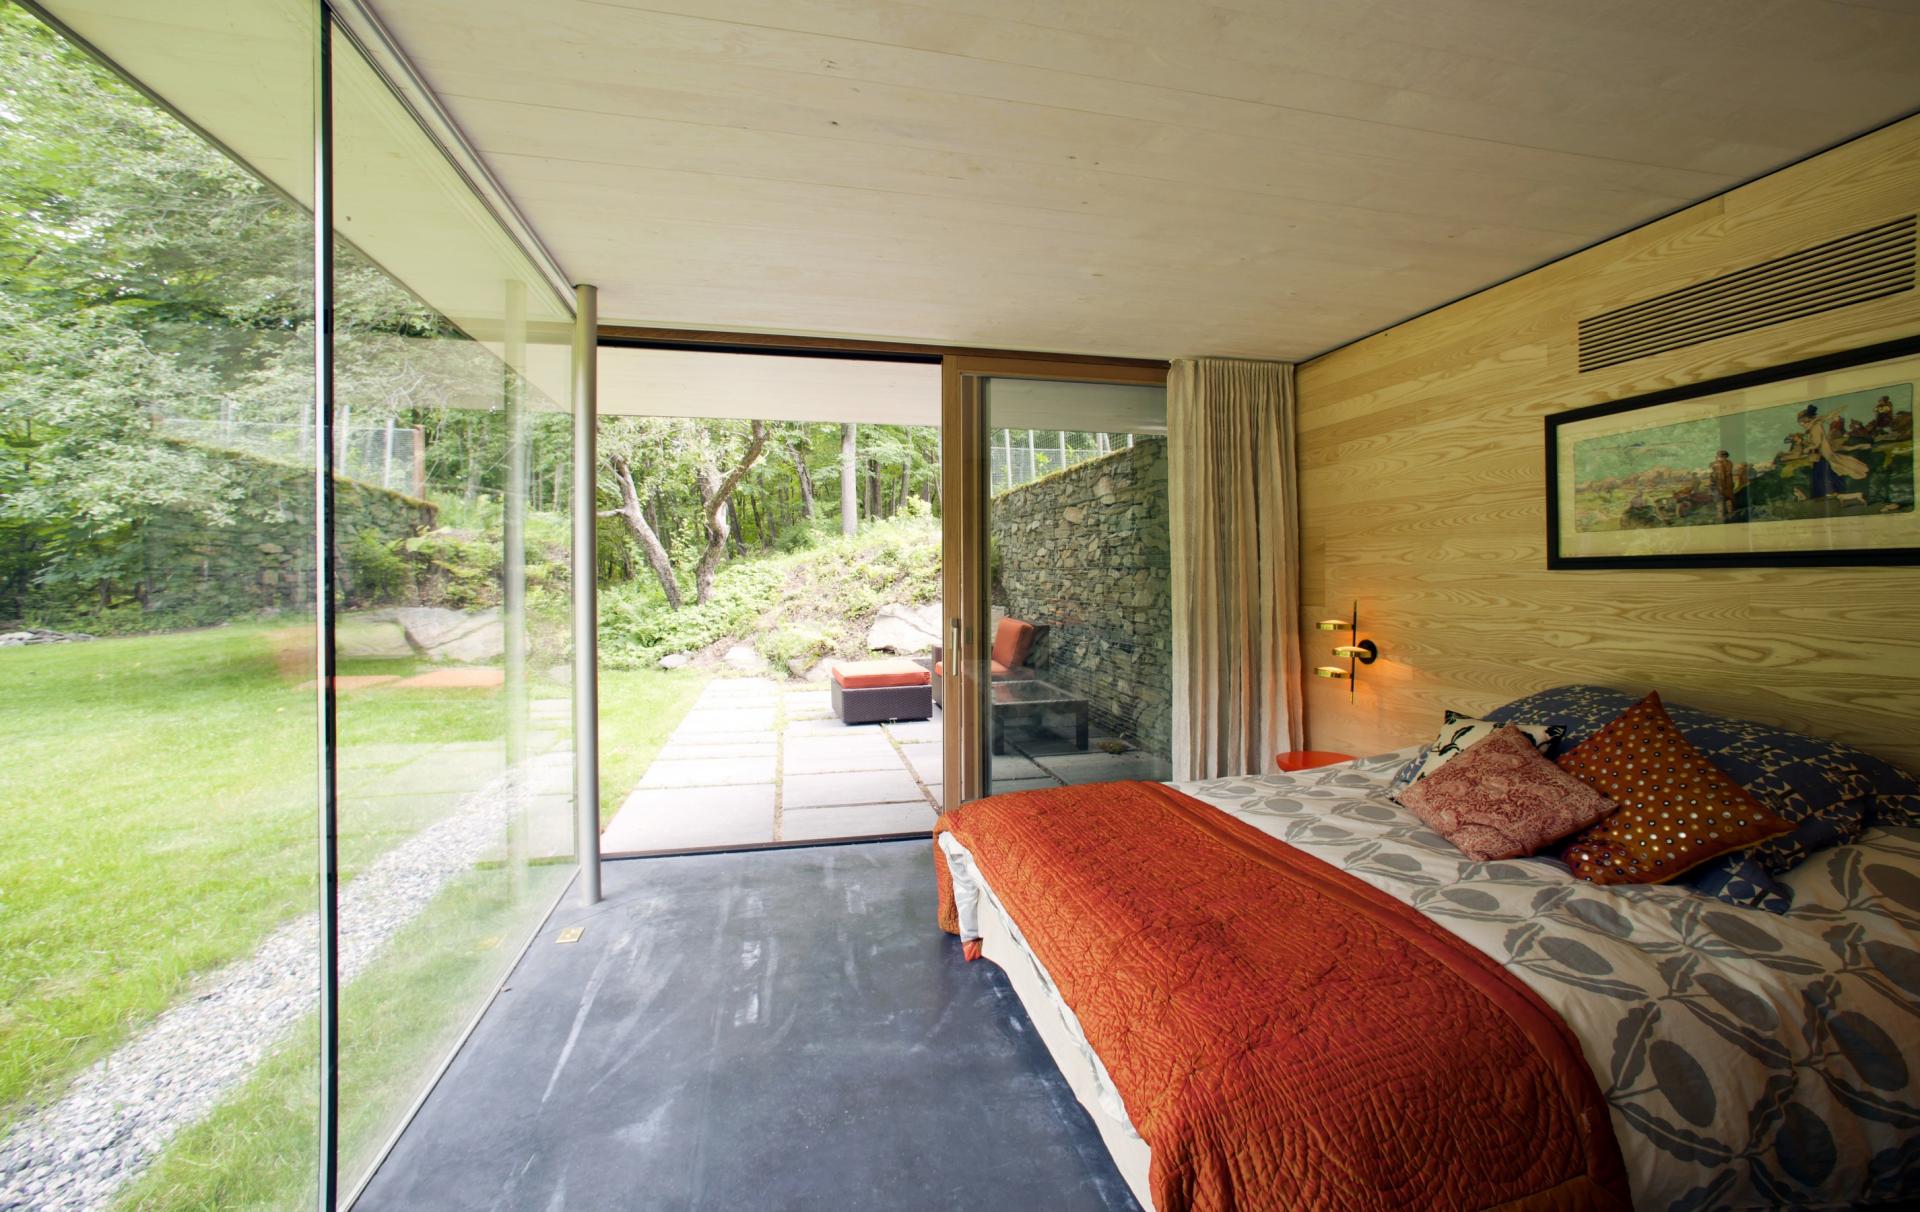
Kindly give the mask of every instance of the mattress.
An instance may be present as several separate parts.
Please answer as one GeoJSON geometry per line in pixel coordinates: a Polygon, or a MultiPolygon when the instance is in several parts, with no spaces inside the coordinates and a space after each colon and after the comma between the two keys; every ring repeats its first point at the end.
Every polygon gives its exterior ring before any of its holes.
{"type": "MultiPolygon", "coordinates": [[[[1638,1207],[1723,1208],[1893,1203],[1912,1192],[1920,1150],[1920,832],[1872,829],[1861,841],[1816,857],[1795,873],[1796,909],[1786,916],[1739,909],[1679,886],[1594,887],[1545,859],[1473,863],[1384,796],[1386,783],[1411,750],[1308,772],[1179,785],[1182,790],[1393,895],[1499,962],[1542,997],[1578,1037],[1610,1110],[1638,1207]]],[[[1080,1027],[963,846],[942,834],[964,937],[980,937],[985,955],[1001,965],[1142,1206],[1152,1207],[1145,1177],[1151,1155],[1080,1027]]]]}

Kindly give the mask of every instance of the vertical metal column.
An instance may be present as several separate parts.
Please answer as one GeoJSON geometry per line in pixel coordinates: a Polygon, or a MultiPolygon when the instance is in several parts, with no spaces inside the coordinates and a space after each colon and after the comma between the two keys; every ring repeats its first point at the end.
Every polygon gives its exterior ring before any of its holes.
{"type": "Polygon", "coordinates": [[[582,903],[591,906],[601,899],[599,813],[597,654],[597,514],[596,509],[597,411],[597,287],[576,284],[576,308],[572,355],[573,465],[573,547],[571,565],[574,643],[573,698],[576,816],[576,853],[580,864],[579,883],[582,903]]]}
{"type": "Polygon", "coordinates": [[[527,319],[525,283],[515,278],[505,281],[503,340],[502,398],[507,430],[507,474],[502,499],[504,677],[506,712],[506,755],[510,803],[507,827],[509,879],[516,901],[525,895],[529,854],[530,805],[533,792],[528,764],[529,696],[527,668],[526,578],[526,523],[528,504],[528,430],[525,392],[527,319]]]}
{"type": "Polygon", "coordinates": [[[338,1202],[339,1026],[337,775],[337,720],[335,690],[334,509],[335,443],[334,439],[333,154],[331,67],[332,18],[326,0],[315,0],[317,35],[315,54],[313,241],[315,396],[315,531],[314,573],[317,739],[319,1033],[318,1208],[331,1212],[338,1202]]]}

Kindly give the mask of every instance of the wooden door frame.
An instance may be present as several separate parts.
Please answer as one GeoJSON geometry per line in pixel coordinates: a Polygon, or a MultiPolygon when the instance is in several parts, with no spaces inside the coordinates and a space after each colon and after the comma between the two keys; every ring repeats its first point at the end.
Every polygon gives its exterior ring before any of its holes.
{"type": "Polygon", "coordinates": [[[1164,387],[1168,371],[1166,363],[1129,363],[1055,355],[997,356],[950,354],[942,358],[942,670],[943,807],[952,807],[981,796],[987,788],[987,744],[984,707],[989,681],[984,676],[990,643],[985,623],[991,617],[987,597],[987,530],[990,489],[986,410],[981,380],[992,377],[1164,387]]]}

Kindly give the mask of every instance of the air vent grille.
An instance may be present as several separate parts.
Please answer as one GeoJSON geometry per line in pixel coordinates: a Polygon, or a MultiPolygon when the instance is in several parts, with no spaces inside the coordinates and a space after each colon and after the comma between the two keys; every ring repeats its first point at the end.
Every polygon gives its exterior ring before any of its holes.
{"type": "Polygon", "coordinates": [[[1580,371],[1594,370],[1912,289],[1915,283],[1915,215],[1910,215],[1803,250],[1582,320],[1577,327],[1580,371]]]}

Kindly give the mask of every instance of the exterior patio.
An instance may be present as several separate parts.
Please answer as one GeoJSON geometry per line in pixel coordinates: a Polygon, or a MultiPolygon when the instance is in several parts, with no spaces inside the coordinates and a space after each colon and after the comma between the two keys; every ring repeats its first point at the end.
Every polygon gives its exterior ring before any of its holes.
{"type": "MultiPolygon", "coordinates": [[[[943,769],[940,709],[927,720],[849,725],[832,716],[827,689],[817,684],[780,683],[766,678],[726,678],[711,682],[602,833],[602,851],[609,854],[929,832],[939,810],[943,769]]],[[[1076,783],[1169,777],[1167,763],[1095,729],[1084,752],[1077,747],[1070,720],[1061,718],[1043,727],[1010,726],[1004,754],[991,758],[994,790],[1014,791],[1076,783]]]]}

